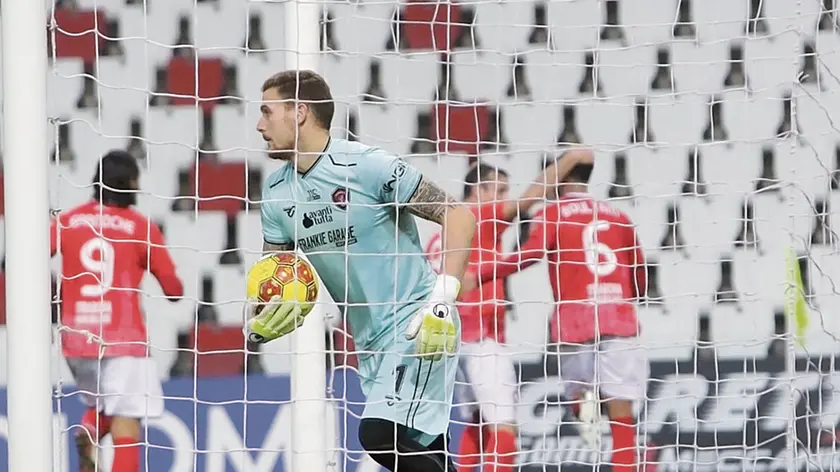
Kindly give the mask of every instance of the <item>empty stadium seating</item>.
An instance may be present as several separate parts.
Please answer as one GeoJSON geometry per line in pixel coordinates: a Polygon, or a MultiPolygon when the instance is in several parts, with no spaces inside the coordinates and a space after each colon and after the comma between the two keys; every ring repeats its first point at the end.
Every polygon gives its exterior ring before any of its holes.
{"type": "MultiPolygon", "coordinates": [[[[653,357],[688,358],[700,338],[716,343],[720,355],[756,355],[766,351],[784,302],[785,248],[794,247],[809,278],[813,322],[807,334],[810,351],[837,351],[840,259],[833,227],[840,204],[837,185],[840,106],[840,36],[833,13],[819,9],[820,2],[763,1],[763,17],[750,21],[747,3],[728,0],[693,1],[684,13],[676,0],[609,1],[405,3],[399,12],[388,3],[340,2],[328,5],[324,23],[322,68],[338,103],[333,134],[373,144],[402,155],[458,197],[469,160],[482,159],[510,171],[516,193],[539,171],[543,156],[576,142],[596,147],[598,161],[591,192],[626,210],[636,224],[646,253],[656,268],[650,290],[659,294],[639,307],[643,335],[653,357]]],[[[139,2],[81,0],[56,10],[52,39],[55,51],[49,83],[51,116],[58,118],[52,196],[52,207],[63,210],[86,200],[94,162],[107,149],[132,145],[142,163],[144,183],[139,208],[163,226],[190,299],[176,304],[163,303],[153,281],[144,284],[153,351],[164,377],[175,360],[178,332],[194,336],[182,349],[229,350],[242,345],[237,286],[261,245],[258,212],[259,184],[277,165],[263,158],[263,144],[255,130],[261,81],[283,67],[287,49],[282,29],[283,3],[175,0],[153,2],[148,10],[139,2]],[[216,313],[195,331],[196,303],[216,313]]],[[[551,300],[541,265],[513,277],[510,296],[516,307],[507,338],[525,353],[541,352],[551,300]]],[[[242,370],[245,356],[199,354],[199,375],[242,370]],[[224,356],[222,368],[211,365],[224,356]]],[[[263,369],[278,373],[290,368],[286,344],[263,356],[263,369]]]]}

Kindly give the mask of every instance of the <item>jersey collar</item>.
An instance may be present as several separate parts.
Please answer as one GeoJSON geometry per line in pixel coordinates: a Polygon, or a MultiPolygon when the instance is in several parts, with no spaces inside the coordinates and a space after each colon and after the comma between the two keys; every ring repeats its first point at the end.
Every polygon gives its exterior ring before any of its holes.
{"type": "Polygon", "coordinates": [[[311,173],[319,164],[322,160],[324,156],[328,154],[328,151],[332,143],[332,138],[330,137],[324,149],[318,157],[313,163],[312,165],[306,172],[300,173],[301,177],[305,177],[311,173]]]}

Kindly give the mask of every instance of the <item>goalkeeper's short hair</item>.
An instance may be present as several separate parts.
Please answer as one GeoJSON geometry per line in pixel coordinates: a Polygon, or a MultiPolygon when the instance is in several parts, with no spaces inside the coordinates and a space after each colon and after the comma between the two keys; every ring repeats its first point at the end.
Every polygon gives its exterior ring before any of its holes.
{"type": "Polygon", "coordinates": [[[127,208],[136,204],[136,192],[139,179],[139,167],[135,159],[128,152],[120,150],[113,150],[103,156],[97,166],[93,179],[93,199],[105,205],[127,208]]]}

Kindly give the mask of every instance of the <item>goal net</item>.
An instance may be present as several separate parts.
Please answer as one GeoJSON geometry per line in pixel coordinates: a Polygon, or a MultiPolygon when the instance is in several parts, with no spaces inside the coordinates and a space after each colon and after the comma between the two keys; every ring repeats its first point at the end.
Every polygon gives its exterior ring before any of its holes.
{"type": "MultiPolygon", "coordinates": [[[[378,1],[317,1],[321,22],[300,27],[319,31],[319,69],[331,86],[337,108],[331,135],[374,145],[401,156],[458,199],[463,195],[465,174],[476,161],[506,170],[514,198],[539,174],[546,160],[575,145],[590,146],[597,154],[590,192],[627,213],[635,224],[648,260],[649,287],[638,307],[642,342],[651,364],[646,400],[637,405],[641,471],[840,470],[840,380],[836,371],[840,330],[840,264],[833,215],[840,206],[840,22],[834,0],[550,0],[378,1]]],[[[170,304],[152,278],[142,284],[149,350],[163,384],[165,415],[144,422],[142,468],[151,471],[294,471],[294,439],[304,433],[292,419],[294,335],[259,347],[247,345],[241,331],[245,271],[258,258],[262,241],[259,208],[263,183],[278,164],[267,159],[257,125],[262,81],[283,69],[294,49],[285,32],[292,2],[233,0],[56,0],[50,11],[49,113],[54,127],[50,206],[62,212],[88,200],[97,159],[109,149],[126,149],[139,160],[142,171],[138,209],[161,227],[186,290],[185,300],[170,304]]],[[[544,262],[508,278],[506,341],[517,371],[517,463],[524,470],[589,470],[610,464],[610,428],[604,420],[600,453],[585,446],[574,423],[548,335],[548,321],[555,308],[544,262]]],[[[361,449],[356,432],[363,403],[350,336],[337,307],[325,299],[327,395],[322,453],[330,470],[371,472],[380,469],[361,449]]],[[[56,347],[57,470],[77,470],[78,460],[72,439],[84,409],[70,372],[56,347]]],[[[466,419],[454,400],[449,450],[455,455],[466,419]]],[[[504,251],[514,252],[525,229],[515,223],[502,237],[504,251]]],[[[434,253],[437,228],[423,224],[423,244],[434,253]]],[[[109,470],[113,449],[105,437],[101,449],[101,470],[109,470]]],[[[55,287],[62,283],[57,259],[55,287]]]]}

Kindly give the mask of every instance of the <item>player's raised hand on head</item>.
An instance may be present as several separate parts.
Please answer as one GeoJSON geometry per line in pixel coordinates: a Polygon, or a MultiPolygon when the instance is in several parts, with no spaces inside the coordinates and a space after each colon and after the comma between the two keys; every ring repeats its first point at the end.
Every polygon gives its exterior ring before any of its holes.
{"type": "Polygon", "coordinates": [[[573,149],[565,152],[559,160],[553,164],[547,166],[544,172],[545,185],[555,185],[562,182],[575,166],[580,165],[594,165],[594,154],[591,149],[584,148],[580,149],[573,149]]]}

